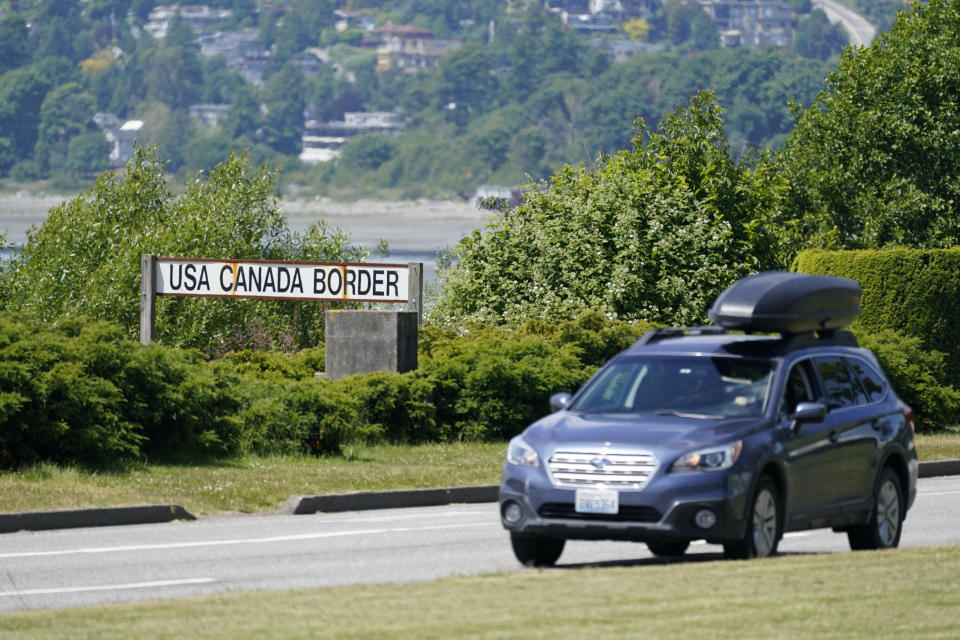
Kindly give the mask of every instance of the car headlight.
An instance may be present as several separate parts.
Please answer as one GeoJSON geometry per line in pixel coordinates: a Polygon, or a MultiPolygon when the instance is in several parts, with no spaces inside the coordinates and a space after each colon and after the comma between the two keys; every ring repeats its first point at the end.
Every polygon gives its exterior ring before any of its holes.
{"type": "Polygon", "coordinates": [[[730,468],[738,459],[742,449],[742,441],[737,441],[726,446],[704,449],[689,453],[679,458],[671,467],[671,471],[686,471],[693,470],[716,471],[730,468]]]}
{"type": "Polygon", "coordinates": [[[511,464],[539,467],[539,456],[537,452],[518,435],[509,442],[507,453],[507,462],[511,464]]]}

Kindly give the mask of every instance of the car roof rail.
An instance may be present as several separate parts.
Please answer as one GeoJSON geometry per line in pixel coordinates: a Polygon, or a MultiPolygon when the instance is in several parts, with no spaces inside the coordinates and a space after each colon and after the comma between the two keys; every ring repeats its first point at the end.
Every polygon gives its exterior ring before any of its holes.
{"type": "Polygon", "coordinates": [[[703,325],[705,326],[687,327],[666,327],[649,330],[636,341],[633,346],[637,347],[670,338],[687,336],[710,335],[720,335],[728,333],[727,329],[714,325],[703,325]]]}
{"type": "MultiPolygon", "coordinates": [[[[853,333],[847,330],[832,329],[834,330],[807,331],[794,333],[781,333],[778,341],[779,345],[778,351],[784,353],[799,349],[820,346],[839,346],[858,347],[859,343],[853,333]]],[[[658,342],[663,340],[688,336],[719,335],[731,334],[730,330],[714,325],[690,327],[667,327],[655,329],[646,332],[633,344],[634,348],[658,342]]],[[[750,349],[759,348],[759,345],[741,345],[745,348],[750,349]]],[[[769,337],[774,338],[777,334],[773,334],[769,337]]],[[[752,332],[743,332],[749,334],[752,332]]]]}

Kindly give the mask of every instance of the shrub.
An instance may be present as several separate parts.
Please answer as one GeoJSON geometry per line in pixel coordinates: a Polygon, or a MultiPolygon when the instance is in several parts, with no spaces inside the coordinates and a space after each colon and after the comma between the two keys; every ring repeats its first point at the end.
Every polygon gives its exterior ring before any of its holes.
{"type": "Polygon", "coordinates": [[[936,430],[960,422],[960,392],[947,381],[945,358],[942,352],[925,350],[918,338],[901,335],[894,331],[887,329],[873,334],[857,331],[860,344],[874,352],[901,399],[914,410],[916,429],[921,432],[936,430]]]}
{"type": "Polygon", "coordinates": [[[579,349],[574,345],[557,345],[540,336],[491,328],[473,327],[465,336],[431,341],[428,354],[421,359],[420,370],[434,385],[437,418],[446,439],[473,439],[502,440],[518,433],[529,423],[549,412],[548,399],[553,392],[574,389],[586,379],[587,371],[579,359],[579,349]]]}
{"type": "Polygon", "coordinates": [[[361,421],[388,441],[395,443],[419,443],[438,440],[441,434],[436,421],[436,409],[433,401],[434,385],[432,380],[417,372],[401,374],[394,372],[376,372],[368,374],[349,376],[330,384],[334,388],[357,401],[361,421]]]}
{"type": "MultiPolygon", "coordinates": [[[[302,234],[291,232],[274,196],[274,176],[264,169],[252,170],[246,155],[234,154],[211,171],[197,174],[179,197],[171,193],[156,150],[139,149],[122,177],[105,172],[87,192],[51,210],[43,225],[29,233],[26,244],[3,275],[3,295],[6,308],[28,312],[45,321],[58,322],[77,315],[117,323],[131,340],[139,335],[140,255],[145,254],[186,257],[351,262],[361,261],[366,252],[349,246],[347,237],[317,222],[302,234]]],[[[323,306],[313,302],[206,298],[160,297],[156,306],[156,340],[170,345],[202,349],[208,356],[251,347],[292,351],[316,345],[323,338],[323,306]]]]}
{"type": "Polygon", "coordinates": [[[898,249],[883,251],[805,251],[798,255],[793,264],[793,270],[808,273],[836,275],[851,278],[859,282],[862,290],[861,305],[863,312],[853,326],[873,335],[887,329],[917,338],[924,351],[939,351],[945,354],[946,381],[955,386],[960,385],[960,248],[941,250],[898,249]]]}
{"type": "Polygon", "coordinates": [[[596,170],[568,166],[556,171],[549,184],[531,185],[519,207],[498,213],[484,231],[476,230],[453,247],[454,264],[440,271],[442,293],[427,314],[431,321],[453,327],[473,322],[517,327],[531,318],[557,322],[591,309],[610,317],[662,323],[702,323],[714,298],[729,284],[753,271],[785,266],[792,225],[781,216],[780,201],[784,179],[763,168],[756,157],[733,158],[727,142],[721,109],[712,94],[703,91],[692,98],[690,106],[666,116],[656,133],[638,120],[632,150],[602,158],[596,170]]]}

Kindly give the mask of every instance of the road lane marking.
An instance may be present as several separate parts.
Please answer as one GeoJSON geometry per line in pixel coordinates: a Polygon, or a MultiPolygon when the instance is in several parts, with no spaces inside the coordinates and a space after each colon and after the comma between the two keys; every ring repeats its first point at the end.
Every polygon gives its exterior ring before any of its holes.
{"type": "Polygon", "coordinates": [[[180,586],[204,584],[215,582],[215,578],[194,578],[192,579],[170,580],[110,585],[81,586],[75,587],[51,588],[16,591],[0,592],[0,597],[16,597],[36,595],[50,595],[132,589],[145,589],[172,586],[180,586]]]}
{"type": "Polygon", "coordinates": [[[40,557],[87,554],[101,554],[121,552],[161,550],[251,544],[263,544],[331,538],[413,532],[478,527],[489,527],[491,523],[473,523],[420,527],[402,527],[354,530],[290,535],[226,540],[215,540],[154,544],[130,545],[107,547],[97,547],[61,550],[5,553],[0,554],[0,559],[40,557]]]}

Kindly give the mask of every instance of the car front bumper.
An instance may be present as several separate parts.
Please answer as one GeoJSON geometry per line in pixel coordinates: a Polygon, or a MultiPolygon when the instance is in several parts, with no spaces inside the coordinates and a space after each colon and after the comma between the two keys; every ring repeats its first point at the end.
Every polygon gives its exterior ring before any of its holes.
{"type": "Polygon", "coordinates": [[[641,490],[619,490],[619,512],[613,515],[576,513],[575,506],[576,489],[555,486],[536,469],[507,468],[499,492],[501,520],[503,527],[515,533],[537,535],[568,539],[605,539],[638,541],[661,540],[705,540],[719,542],[739,540],[746,534],[746,499],[751,479],[742,473],[720,472],[659,473],[641,490]],[[696,514],[707,509],[715,516],[715,523],[710,527],[697,526],[696,514]]]}

